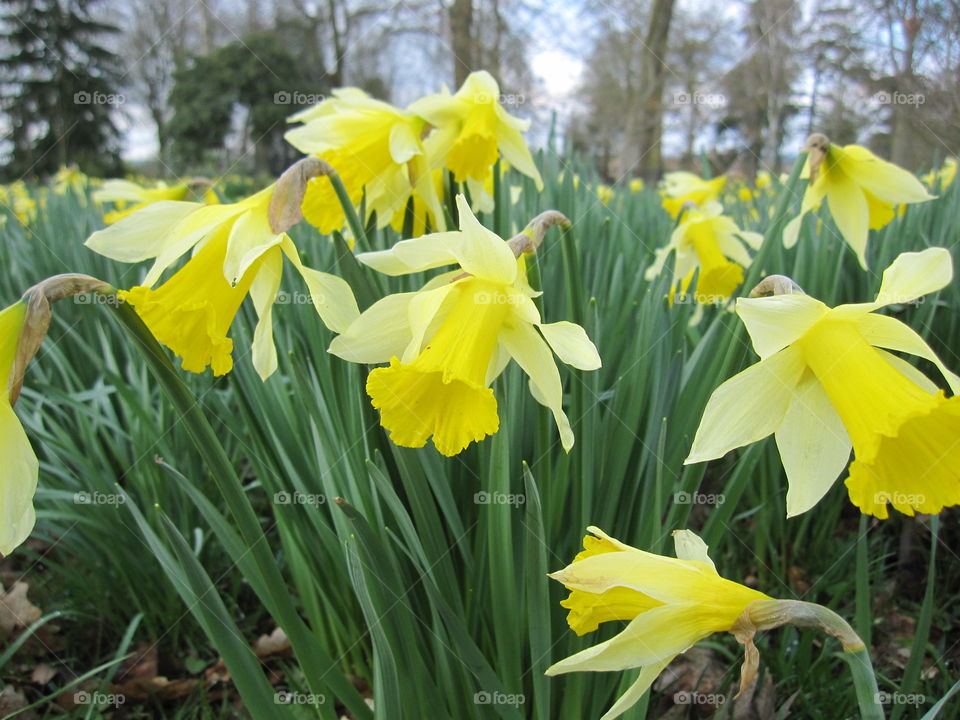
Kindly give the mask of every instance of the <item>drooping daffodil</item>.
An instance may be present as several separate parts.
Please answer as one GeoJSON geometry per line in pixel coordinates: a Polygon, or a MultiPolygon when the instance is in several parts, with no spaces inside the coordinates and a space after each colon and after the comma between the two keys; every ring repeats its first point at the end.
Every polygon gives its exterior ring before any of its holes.
{"type": "Polygon", "coordinates": [[[675,228],[667,245],[657,250],[654,262],[646,271],[646,279],[651,280],[662,272],[670,253],[675,252],[671,300],[677,292],[686,296],[695,271],[699,268],[695,299],[701,304],[712,304],[726,300],[743,281],[743,270],[752,262],[744,242],[756,251],[764,239],[760,234],[741,230],[732,218],[724,215],[722,206],[714,201],[702,207],[690,207],[683,214],[681,223],[675,228]]]}
{"type": "Polygon", "coordinates": [[[689,202],[694,206],[701,206],[717,199],[724,188],[726,183],[726,176],[720,176],[706,181],[693,173],[685,171],[673,171],[665,174],[660,184],[660,191],[662,198],[662,205],[672,218],[677,218],[689,202]]]}
{"type": "Polygon", "coordinates": [[[277,352],[273,341],[272,311],[279,292],[284,256],[294,265],[308,286],[311,300],[324,323],[333,331],[342,331],[360,314],[351,290],[341,278],[303,266],[295,245],[283,229],[276,229],[271,225],[270,210],[275,184],[252,196],[233,204],[211,205],[178,201],[162,201],[148,205],[91,236],[85,244],[96,252],[121,262],[136,263],[152,258],[154,263],[141,283],[117,296],[132,305],[155,337],[181,358],[184,370],[200,373],[210,366],[216,376],[225,374],[233,368],[233,342],[227,333],[245,297],[250,294],[259,318],[251,348],[255,370],[265,381],[277,368],[277,352]],[[191,257],[166,280],[158,285],[162,275],[184,255],[192,251],[191,257]]]}
{"type": "Polygon", "coordinates": [[[502,105],[500,88],[496,80],[486,70],[470,73],[457,93],[451,94],[447,91],[422,98],[409,105],[408,111],[425,119],[434,129],[425,142],[431,168],[447,167],[458,182],[466,182],[472,195],[476,194],[489,177],[498,158],[503,157],[516,170],[534,180],[538,189],[542,189],[543,182],[522,133],[529,129],[529,121],[520,119],[508,113],[502,105]]]}
{"type": "Polygon", "coordinates": [[[140,185],[129,180],[119,179],[108,179],[96,190],[92,194],[92,198],[97,204],[113,203],[115,208],[104,214],[104,222],[111,224],[150,204],[164,200],[179,201],[186,197],[189,187],[187,183],[180,183],[169,187],[161,183],[157,187],[149,188],[140,185]]]}
{"type": "Polygon", "coordinates": [[[686,463],[707,461],[774,433],[788,481],[786,504],[788,517],[808,511],[823,497],[847,465],[852,447],[854,456],[845,483],[851,500],[863,513],[886,519],[889,505],[906,514],[935,513],[960,501],[960,396],[949,397],[915,367],[889,351],[901,352],[927,359],[938,367],[954,394],[960,391],[960,377],[951,372],[919,334],[896,318],[875,312],[889,305],[907,303],[949,285],[953,276],[951,254],[942,247],[903,253],[885,270],[876,301],[831,307],[798,291],[738,300],[736,307],[761,361],[721,384],[710,397],[686,463]]]}
{"type": "MultiPolygon", "coordinates": [[[[288,121],[304,123],[284,135],[288,142],[302,152],[319,157],[329,163],[339,175],[351,203],[356,207],[365,198],[367,218],[375,212],[379,228],[387,226],[402,209],[415,189],[436,229],[445,229],[439,199],[421,138],[426,126],[423,118],[371,97],[358,88],[343,88],[314,106],[291,116],[288,121]]],[[[318,176],[309,182],[302,206],[304,217],[324,234],[342,229],[346,221],[343,208],[328,177],[318,176]]]]}
{"type": "Polygon", "coordinates": [[[562,406],[562,383],[553,355],[581,370],[596,370],[601,364],[596,349],[581,326],[568,322],[543,323],[532,297],[537,296],[526,281],[524,255],[517,256],[511,245],[478,223],[463,195],[457,197],[460,231],[431,234],[397,243],[390,250],[358,254],[358,261],[393,277],[456,264],[458,268],[434,277],[419,291],[389,295],[371,306],[332,342],[328,351],[348,361],[371,364],[390,363],[369,372],[366,389],[394,443],[404,447],[422,447],[430,437],[439,452],[450,457],[499,430],[497,400],[490,385],[513,357],[530,379],[530,389],[536,400],[552,410],[565,451],[574,444],[573,432],[562,406]]]}
{"type": "Polygon", "coordinates": [[[824,199],[828,202],[830,213],[843,238],[855,253],[861,266],[867,270],[866,249],[870,229],[882,229],[896,216],[895,205],[924,202],[933,198],[914,175],[894,164],[881,159],[865,148],[857,145],[836,146],[821,134],[813,134],[807,141],[805,148],[809,153],[800,178],[808,178],[809,182],[802,198],[800,213],[786,225],[783,235],[784,247],[792,247],[797,241],[802,220],[807,213],[819,209],[824,199]]]}

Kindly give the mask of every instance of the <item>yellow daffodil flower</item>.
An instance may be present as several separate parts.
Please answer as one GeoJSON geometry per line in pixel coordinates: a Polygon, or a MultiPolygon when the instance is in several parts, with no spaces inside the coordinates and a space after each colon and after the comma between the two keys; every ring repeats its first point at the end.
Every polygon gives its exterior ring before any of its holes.
{"type": "Polygon", "coordinates": [[[643,551],[620,542],[591,526],[584,542],[584,548],[566,568],[549,576],[565,585],[571,594],[560,604],[569,610],[567,623],[579,636],[594,631],[604,622],[628,621],[626,627],[611,639],[588,648],[554,664],[545,673],[550,676],[579,671],[621,671],[640,667],[639,678],[603,716],[601,720],[613,720],[638,702],[657,677],[674,658],[713,633],[735,631],[741,618],[756,601],[773,601],[765,594],[719,576],[708,554],[708,548],[698,536],[687,530],[674,532],[676,559],[643,551]]]}
{"type": "Polygon", "coordinates": [[[901,321],[874,312],[892,303],[907,303],[949,285],[953,275],[951,256],[944,248],[930,248],[921,252],[902,253],[886,270],[875,302],[831,307],[800,293],[738,299],[737,308],[761,361],[720,385],[708,402],[686,463],[707,461],[774,433],[788,481],[787,516],[794,516],[809,510],[821,499],[846,466],[852,447],[854,456],[845,482],[852,502],[864,513],[887,518],[887,504],[910,516],[917,512],[934,514],[960,500],[960,397],[948,397],[916,368],[886,350],[908,353],[927,359],[938,367],[954,393],[960,392],[960,378],[948,370],[925,341],[901,321]]]}
{"type": "Polygon", "coordinates": [[[800,213],[788,223],[784,230],[783,239],[785,247],[792,247],[797,241],[802,220],[807,213],[820,207],[825,198],[828,202],[831,215],[843,238],[854,251],[862,267],[867,270],[866,251],[869,229],[883,229],[895,216],[894,205],[924,202],[933,198],[914,175],[898,166],[880,159],[864,147],[853,145],[841,147],[831,144],[823,135],[813,135],[807,140],[808,157],[800,178],[810,179],[802,200],[800,213]]]}
{"type": "Polygon", "coordinates": [[[274,372],[278,362],[272,334],[272,309],[278,295],[284,255],[292,262],[307,284],[313,304],[326,325],[337,332],[346,328],[359,313],[351,289],[341,278],[304,267],[295,246],[286,233],[273,231],[268,213],[274,185],[238,203],[214,205],[174,201],[159,201],[143,208],[91,236],[85,244],[95,251],[118,261],[132,263],[154,258],[154,263],[141,284],[117,295],[133,306],[157,339],[181,358],[183,369],[201,374],[209,365],[217,376],[232,370],[233,341],[226,335],[245,297],[250,294],[259,318],[252,345],[253,365],[264,380],[274,372]],[[154,287],[164,272],[191,249],[192,257],[161,285],[154,287]]]}
{"type": "Polygon", "coordinates": [[[758,189],[764,189],[772,186],[772,175],[766,170],[759,170],[756,175],[755,186],[758,189]]]}
{"type": "Polygon", "coordinates": [[[74,165],[61,167],[55,174],[53,178],[53,190],[55,194],[64,195],[69,191],[79,194],[85,193],[88,181],[87,176],[74,165]]]}
{"type": "Polygon", "coordinates": [[[629,185],[629,189],[631,193],[636,194],[642,191],[645,187],[643,179],[639,178],[635,178],[630,181],[629,185]]]}
{"type": "Polygon", "coordinates": [[[948,157],[941,168],[929,172],[922,176],[923,181],[929,188],[937,188],[942,191],[951,185],[955,178],[957,170],[957,159],[952,157],[948,157]]]}
{"type": "Polygon", "coordinates": [[[596,193],[598,198],[602,204],[607,205],[611,203],[615,196],[614,190],[610,186],[603,184],[597,186],[596,193]]]}
{"type": "Polygon", "coordinates": [[[35,513],[32,501],[37,486],[39,466],[37,458],[12,406],[11,397],[14,369],[18,348],[26,317],[27,305],[22,301],[0,311],[0,378],[4,378],[3,391],[0,395],[0,455],[3,459],[4,470],[0,487],[0,555],[8,555],[28,537],[35,523],[35,513]]]}
{"type": "Polygon", "coordinates": [[[655,261],[646,271],[646,279],[651,280],[662,272],[671,251],[676,253],[671,300],[677,291],[686,295],[695,271],[699,268],[695,299],[702,304],[711,304],[726,300],[743,281],[743,270],[752,261],[742,240],[756,251],[764,239],[757,233],[741,231],[732,219],[722,214],[723,210],[719,203],[712,202],[701,208],[690,208],[683,215],[682,221],[672,233],[669,243],[656,251],[655,261]]]}
{"type": "Polygon", "coordinates": [[[543,323],[531,298],[536,295],[526,282],[524,257],[516,258],[509,244],[479,224],[462,195],[457,197],[460,231],[433,234],[399,242],[390,250],[358,254],[359,261],[387,275],[403,275],[457,263],[460,268],[435,277],[419,291],[389,295],[373,305],[332,342],[328,351],[348,361],[371,364],[390,362],[389,367],[375,368],[368,377],[367,391],[394,443],[404,447],[422,447],[431,436],[438,452],[451,456],[499,430],[497,402],[490,385],[513,357],[528,376],[534,397],[553,412],[565,451],[571,448],[575,439],[562,406],[562,383],[550,349],[564,362],[582,370],[595,370],[602,364],[595,348],[580,326],[567,322],[543,323]]]}
{"type": "Polygon", "coordinates": [[[118,179],[110,179],[105,181],[101,187],[92,193],[92,198],[97,204],[108,203],[114,203],[114,209],[104,214],[104,223],[112,224],[150,204],[164,200],[176,201],[183,200],[186,196],[189,188],[186,182],[169,187],[161,183],[156,188],[147,188],[128,180],[118,179]]]}
{"type": "MultiPolygon", "coordinates": [[[[301,126],[286,132],[285,139],[302,152],[318,156],[330,164],[340,176],[351,202],[356,206],[365,198],[368,217],[376,211],[378,227],[386,227],[402,210],[414,189],[439,229],[444,229],[443,218],[433,178],[428,169],[425,151],[421,138],[425,125],[422,118],[370,97],[358,88],[345,88],[334,91],[333,96],[289,118],[289,122],[303,122],[301,126]]],[[[344,228],[344,212],[328,177],[316,177],[310,181],[302,206],[304,217],[322,232],[327,233],[344,228]]]]}
{"type": "Polygon", "coordinates": [[[30,193],[24,181],[17,181],[5,187],[0,199],[14,214],[22,226],[28,226],[37,218],[38,202],[30,193]]]}
{"type": "Polygon", "coordinates": [[[444,92],[422,98],[409,106],[408,111],[420,116],[435,128],[425,142],[431,168],[448,167],[458,182],[467,182],[473,195],[476,183],[482,185],[490,175],[497,160],[501,156],[517,170],[535,181],[539,191],[543,188],[543,182],[522,134],[529,128],[529,122],[510,115],[502,106],[499,84],[488,72],[478,71],[470,74],[455,94],[444,92]]]}
{"type": "Polygon", "coordinates": [[[677,218],[687,202],[699,206],[704,205],[718,198],[726,183],[726,176],[720,176],[707,181],[692,173],[684,171],[667,172],[661,182],[660,190],[662,197],[662,205],[672,218],[677,218]]]}

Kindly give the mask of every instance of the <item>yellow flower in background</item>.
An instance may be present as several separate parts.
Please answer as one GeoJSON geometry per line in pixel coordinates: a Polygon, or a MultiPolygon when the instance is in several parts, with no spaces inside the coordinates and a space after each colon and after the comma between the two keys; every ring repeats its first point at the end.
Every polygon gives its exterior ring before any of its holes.
{"type": "Polygon", "coordinates": [[[37,218],[38,202],[32,195],[23,181],[17,181],[0,189],[0,201],[10,209],[22,225],[28,226],[37,218]]]}
{"type": "Polygon", "coordinates": [[[801,293],[738,300],[737,309],[761,361],[718,386],[708,402],[686,463],[707,461],[774,433],[788,481],[787,516],[794,516],[809,510],[823,497],[846,466],[852,448],[854,455],[845,483],[851,500],[864,513],[886,519],[889,505],[910,516],[917,512],[933,514],[960,501],[960,397],[948,397],[920,371],[887,349],[919,356],[937,365],[954,394],[960,390],[960,377],[949,371],[919,334],[897,319],[874,312],[888,305],[907,303],[949,285],[953,276],[951,254],[943,248],[930,248],[921,252],[902,253],[886,270],[875,302],[830,307],[801,293]]]}
{"type": "Polygon", "coordinates": [[[0,311],[0,376],[3,380],[2,391],[0,395],[0,456],[3,460],[4,469],[0,483],[0,555],[8,555],[28,537],[35,523],[35,513],[32,502],[38,480],[38,461],[24,430],[13,409],[10,398],[14,367],[21,335],[25,324],[27,305],[22,301],[0,311]]]}
{"type": "Polygon", "coordinates": [[[635,194],[641,192],[645,187],[643,179],[639,178],[635,178],[630,181],[629,187],[630,192],[635,194]]]}
{"type": "Polygon", "coordinates": [[[758,189],[765,189],[772,186],[772,175],[766,170],[759,170],[756,175],[755,186],[758,189]]]}
{"type": "Polygon", "coordinates": [[[620,542],[595,527],[588,527],[590,534],[584,538],[584,548],[566,568],[549,576],[565,585],[571,594],[560,604],[569,610],[568,625],[579,635],[594,631],[604,622],[627,621],[626,627],[614,637],[575,654],[551,666],[545,673],[552,676],[570,672],[589,671],[614,672],[640,668],[638,679],[603,716],[601,720],[613,720],[638,702],[657,677],[676,656],[716,632],[734,632],[739,621],[753,602],[773,600],[766,595],[720,576],[708,554],[708,548],[697,535],[687,530],[674,532],[676,559],[643,551],[620,542]]]}
{"type": "Polygon", "coordinates": [[[726,176],[720,176],[707,181],[692,173],[684,171],[667,172],[661,181],[660,190],[662,197],[662,205],[672,218],[677,218],[686,203],[691,203],[700,206],[717,199],[723,190],[726,183],[726,176]]]}
{"type": "Polygon", "coordinates": [[[698,303],[709,304],[720,302],[728,298],[743,281],[743,269],[749,265],[751,260],[743,241],[756,250],[764,239],[758,233],[742,231],[730,217],[725,216],[719,203],[711,202],[701,208],[691,208],[684,212],[682,221],[672,233],[669,243],[656,251],[655,260],[645,273],[646,280],[651,280],[661,273],[671,252],[676,253],[671,292],[671,302],[676,293],[687,294],[695,272],[699,269],[695,297],[698,303]]]}
{"type": "Polygon", "coordinates": [[[94,251],[118,261],[132,263],[154,258],[153,266],[139,285],[117,295],[131,304],[157,339],[182,359],[182,368],[198,374],[211,366],[215,375],[223,375],[233,368],[233,340],[226,335],[245,297],[250,294],[259,318],[252,344],[253,365],[264,381],[277,369],[277,358],[272,329],[272,311],[279,291],[284,255],[294,264],[309,288],[311,299],[323,322],[334,331],[343,331],[359,313],[351,289],[341,278],[304,267],[297,250],[287,234],[273,232],[268,212],[274,185],[236,204],[211,205],[177,201],[161,201],[148,205],[89,237],[86,244],[94,251]],[[192,257],[164,282],[155,287],[166,270],[192,249],[192,257]]]}
{"type": "Polygon", "coordinates": [[[466,182],[472,195],[477,184],[481,185],[487,181],[498,158],[502,157],[518,171],[534,180],[538,190],[542,190],[543,182],[522,133],[529,128],[529,122],[510,115],[502,106],[500,88],[495,79],[487,71],[478,71],[470,74],[455,94],[444,92],[422,98],[409,106],[408,111],[425,119],[434,129],[425,142],[431,168],[448,167],[458,182],[466,182]]]}
{"type": "Polygon", "coordinates": [[[87,187],[88,181],[88,177],[74,165],[61,167],[56,173],[53,178],[53,190],[55,194],[63,195],[70,191],[79,194],[84,193],[87,187]]]}
{"type": "MultiPolygon", "coordinates": [[[[404,207],[414,190],[439,229],[445,229],[439,200],[421,139],[426,124],[422,118],[370,97],[356,87],[335,90],[332,97],[288,118],[290,122],[303,122],[301,126],[288,131],[285,136],[288,142],[302,152],[320,157],[336,170],[353,204],[357,206],[365,197],[367,218],[375,211],[379,228],[387,226],[404,207]]],[[[324,234],[341,229],[346,225],[344,211],[328,178],[321,176],[310,180],[302,206],[304,217],[324,234]]]]}
{"type": "Polygon", "coordinates": [[[532,298],[536,295],[526,281],[523,255],[518,260],[508,244],[478,223],[462,194],[457,199],[461,230],[434,234],[399,242],[390,250],[359,254],[358,260],[387,275],[404,275],[449,265],[460,267],[431,279],[420,291],[390,295],[375,303],[330,344],[330,352],[348,361],[369,364],[390,362],[390,366],[373,369],[368,377],[367,391],[394,443],[404,447],[423,447],[429,438],[440,453],[451,456],[499,430],[497,401],[490,386],[513,357],[528,376],[534,398],[553,412],[564,449],[569,451],[575,439],[562,407],[562,381],[550,349],[564,362],[584,371],[601,367],[598,353],[581,326],[567,322],[543,323],[532,298]]]}
{"type": "Polygon", "coordinates": [[[803,217],[810,211],[819,209],[824,199],[828,201],[831,215],[843,238],[855,253],[862,267],[868,269],[865,254],[870,229],[881,229],[895,218],[895,205],[924,202],[933,198],[914,175],[898,166],[880,159],[864,147],[853,145],[841,147],[831,144],[823,135],[813,135],[807,142],[808,156],[801,177],[810,179],[802,200],[800,213],[786,225],[783,235],[784,246],[790,248],[796,243],[803,217]]]}
{"type": "Polygon", "coordinates": [[[941,168],[929,172],[922,176],[922,180],[928,187],[937,188],[941,191],[945,189],[951,185],[955,178],[957,170],[957,159],[952,157],[948,157],[941,168]]]}
{"type": "Polygon", "coordinates": [[[599,200],[605,205],[609,205],[615,197],[615,192],[610,186],[603,184],[597,186],[596,193],[599,200]]]}
{"type": "Polygon", "coordinates": [[[111,224],[150,204],[164,200],[176,201],[185,199],[189,188],[187,183],[181,183],[174,186],[168,187],[162,182],[153,188],[147,188],[128,180],[118,179],[108,179],[96,190],[92,194],[93,201],[98,204],[107,203],[114,203],[114,209],[104,214],[104,223],[111,224]]]}

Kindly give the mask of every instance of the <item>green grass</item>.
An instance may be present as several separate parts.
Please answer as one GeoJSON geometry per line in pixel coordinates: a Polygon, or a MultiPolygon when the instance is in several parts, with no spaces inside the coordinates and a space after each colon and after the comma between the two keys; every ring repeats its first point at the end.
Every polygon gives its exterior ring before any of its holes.
{"type": "MultiPolygon", "coordinates": [[[[817,601],[847,618],[871,644],[881,692],[923,697],[920,706],[888,705],[893,717],[917,717],[948,693],[958,678],[958,534],[954,509],[932,518],[861,519],[839,482],[811,513],[786,521],[784,473],[772,438],[706,465],[682,466],[707,399],[718,384],[755,360],[742,325],[727,308],[707,308],[695,326],[693,305],[667,306],[668,275],[647,282],[642,274],[673,228],[653,189],[634,195],[619,187],[609,207],[600,203],[589,181],[575,186],[566,160],[550,153],[541,160],[548,187],[539,195],[526,179],[517,205],[509,206],[507,187],[498,187],[499,211],[481,220],[507,237],[544,209],[558,209],[574,221],[570,232],[551,231],[537,256],[544,319],[580,321],[598,347],[605,366],[593,374],[563,369],[566,405],[578,442],[570,454],[563,453],[552,419],[532,400],[520,371],[512,366],[497,383],[502,431],[453,459],[389,444],[363,391],[365,370],[325,353],[331,337],[309,305],[280,305],[274,315],[281,371],[262,384],[249,362],[253,309],[245,308],[234,329],[236,369],[221,380],[148,364],[108,308],[68,301],[58,304],[50,334],[29,372],[18,412],[42,461],[36,539],[7,561],[46,613],[57,611],[63,646],[50,662],[66,668],[46,689],[33,688],[32,702],[128,652],[124,640],[157,645],[167,676],[185,678],[222,655],[253,717],[337,718],[343,712],[378,718],[598,718],[633,676],[607,673],[543,677],[549,664],[613,634],[615,627],[578,639],[566,626],[562,587],[544,576],[570,562],[589,523],[641,548],[672,555],[671,530],[688,527],[702,534],[722,575],[779,597],[817,601]],[[269,673],[247,648],[277,623],[297,628],[297,656],[282,667],[283,688],[324,697],[323,704],[294,706],[274,705],[269,673]],[[186,419],[165,392],[175,392],[179,376],[202,412],[186,419]],[[675,501],[678,492],[723,495],[724,503],[692,506],[675,501]],[[123,504],[78,504],[75,493],[120,494],[123,504]],[[376,710],[371,714],[346,676],[373,687],[376,710]],[[523,504],[479,504],[482,492],[524,497],[523,504]],[[299,493],[313,504],[276,503],[277,493],[299,493]],[[510,703],[477,704],[490,695],[510,703]]],[[[808,218],[796,248],[766,247],[754,274],[785,273],[827,304],[873,299],[884,267],[900,252],[939,244],[954,251],[960,232],[960,182],[938,199],[910,209],[870,239],[870,274],[862,271],[825,214],[821,230],[808,218]]],[[[57,272],[87,272],[121,287],[133,284],[143,269],[109,262],[81,246],[101,220],[81,195],[50,195],[36,222],[24,228],[9,213],[0,247],[0,302],[8,304],[34,283],[57,272]]],[[[837,643],[809,630],[783,628],[757,638],[776,709],[789,705],[791,718],[856,718],[856,698],[837,643]]],[[[729,695],[736,691],[742,650],[729,635],[705,642],[713,660],[703,673],[657,691],[626,718],[661,717],[678,689],[729,695]]],[[[953,285],[919,304],[888,309],[928,339],[950,368],[960,369],[960,294],[953,285]]],[[[232,712],[214,685],[177,703],[142,705],[143,717],[223,718],[232,712]]],[[[302,223],[292,233],[310,266],[332,271],[345,265],[334,244],[302,223]]],[[[768,231],[769,213],[781,196],[761,196],[753,203],[729,203],[727,209],[747,230],[768,231]]],[[[362,270],[376,292],[415,289],[424,277],[386,279],[362,270]]],[[[29,670],[14,655],[2,669],[7,683],[29,670]]],[[[371,247],[387,247],[399,238],[390,230],[369,236],[371,247]]],[[[952,698],[939,709],[943,719],[960,714],[960,700],[952,698]]],[[[679,708],[669,717],[703,717],[703,707],[679,708]]],[[[283,290],[304,292],[289,272],[283,290]]],[[[792,215],[798,195],[784,198],[792,215]]],[[[729,717],[729,701],[715,715],[729,717]]]]}

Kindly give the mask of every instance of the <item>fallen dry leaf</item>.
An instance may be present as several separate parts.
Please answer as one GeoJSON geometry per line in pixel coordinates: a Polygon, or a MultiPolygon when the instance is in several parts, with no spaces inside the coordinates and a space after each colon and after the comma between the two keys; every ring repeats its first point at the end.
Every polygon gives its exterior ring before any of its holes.
{"type": "Polygon", "coordinates": [[[25,582],[15,582],[12,588],[8,591],[0,594],[0,637],[6,638],[15,631],[25,628],[40,618],[42,614],[39,608],[33,605],[27,598],[30,586],[25,582]]]}

